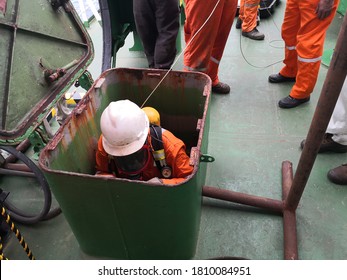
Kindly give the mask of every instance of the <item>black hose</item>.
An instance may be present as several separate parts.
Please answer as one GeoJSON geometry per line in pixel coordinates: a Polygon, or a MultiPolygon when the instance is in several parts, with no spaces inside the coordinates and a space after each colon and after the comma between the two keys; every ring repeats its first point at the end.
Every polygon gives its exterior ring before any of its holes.
{"type": "Polygon", "coordinates": [[[35,175],[41,186],[44,194],[44,205],[41,211],[38,215],[29,215],[24,212],[16,207],[8,201],[4,200],[4,205],[12,219],[17,222],[24,224],[34,224],[42,220],[46,220],[55,217],[61,213],[61,209],[59,208],[54,209],[49,213],[52,201],[52,197],[50,189],[47,181],[44,176],[42,172],[33,161],[24,154],[14,148],[10,146],[0,146],[0,150],[4,150],[11,154],[20,160],[28,166],[32,171],[35,175]]]}
{"type": "MultiPolygon", "coordinates": [[[[22,210],[18,208],[13,204],[9,201],[6,201],[4,204],[8,210],[8,212],[15,213],[20,216],[23,217],[29,218],[33,216],[28,214],[22,210]]],[[[43,217],[39,220],[43,221],[51,219],[57,216],[62,212],[60,207],[56,207],[58,208],[53,209],[49,212],[43,217]]],[[[20,222],[19,220],[18,222],[20,222]]]]}
{"type": "Polygon", "coordinates": [[[102,20],[103,40],[103,52],[102,63],[102,67],[101,71],[103,72],[110,68],[111,68],[112,52],[112,35],[110,13],[109,9],[108,2],[107,0],[99,0],[100,11],[102,20]]]}

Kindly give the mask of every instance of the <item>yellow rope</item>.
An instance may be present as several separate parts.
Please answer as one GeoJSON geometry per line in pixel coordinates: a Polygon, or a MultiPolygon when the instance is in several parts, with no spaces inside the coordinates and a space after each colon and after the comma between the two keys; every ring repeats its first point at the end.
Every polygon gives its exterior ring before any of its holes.
{"type": "MultiPolygon", "coordinates": [[[[2,207],[1,215],[3,216],[6,222],[10,227],[11,231],[15,234],[19,242],[23,248],[27,255],[30,260],[35,260],[35,258],[32,253],[24,239],[24,238],[11,220],[10,216],[6,213],[6,211],[4,207],[2,207]]],[[[4,257],[2,250],[3,247],[1,237],[0,238],[0,260],[6,259],[6,260],[8,259],[4,257]]]]}
{"type": "Polygon", "coordinates": [[[3,254],[3,248],[2,239],[0,235],[0,260],[8,260],[3,254]]]}

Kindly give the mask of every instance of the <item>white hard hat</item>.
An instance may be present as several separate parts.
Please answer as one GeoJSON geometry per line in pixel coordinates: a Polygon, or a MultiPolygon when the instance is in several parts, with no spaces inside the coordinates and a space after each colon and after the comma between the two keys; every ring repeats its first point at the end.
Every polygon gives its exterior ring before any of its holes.
{"type": "Polygon", "coordinates": [[[144,144],[148,135],[149,127],[149,121],[144,111],[139,108],[136,104],[128,100],[119,100],[121,101],[111,102],[103,112],[101,116],[100,124],[103,137],[102,138],[103,147],[108,154],[115,156],[127,156],[139,150],[144,144]]]}

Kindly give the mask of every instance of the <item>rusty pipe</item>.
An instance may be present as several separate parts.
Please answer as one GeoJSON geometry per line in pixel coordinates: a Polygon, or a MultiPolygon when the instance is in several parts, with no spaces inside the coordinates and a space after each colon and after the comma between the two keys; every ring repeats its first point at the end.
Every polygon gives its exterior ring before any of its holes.
{"type": "Polygon", "coordinates": [[[0,175],[5,175],[20,176],[36,178],[36,176],[33,172],[29,172],[13,170],[8,169],[0,168],[0,175]]]}
{"type": "Polygon", "coordinates": [[[19,163],[7,163],[9,164],[5,164],[4,168],[6,169],[20,171],[28,172],[32,172],[32,171],[27,165],[19,163]]]}
{"type": "Polygon", "coordinates": [[[284,259],[289,260],[297,260],[298,258],[297,234],[296,225],[296,215],[295,211],[284,209],[283,215],[284,235],[284,259]]]}
{"type": "Polygon", "coordinates": [[[278,213],[282,214],[283,210],[283,205],[282,201],[251,195],[218,188],[217,187],[203,186],[202,191],[203,196],[222,200],[232,202],[243,204],[255,207],[262,208],[278,213]]]}
{"type": "MultiPolygon", "coordinates": [[[[16,148],[16,150],[17,150],[24,153],[30,146],[31,144],[29,140],[30,139],[26,139],[20,143],[16,148]]],[[[12,163],[16,161],[18,159],[13,155],[12,154],[8,156],[5,160],[5,164],[12,163]]]]}
{"type": "MultiPolygon", "coordinates": [[[[283,214],[283,222],[284,244],[284,259],[289,260],[294,260],[298,259],[297,233],[296,228],[296,216],[295,211],[284,209],[283,214]]],[[[287,197],[291,187],[293,179],[292,163],[288,161],[284,161],[282,164],[282,197],[284,201],[287,197]]]]}
{"type": "Polygon", "coordinates": [[[340,30],[335,49],[318,102],[305,143],[295,174],[291,188],[285,201],[285,209],[294,210],[297,208],[307,182],[319,149],[337,100],[341,91],[345,79],[347,74],[347,17],[346,15],[340,30]]]}
{"type": "Polygon", "coordinates": [[[282,199],[284,202],[287,197],[290,190],[291,185],[293,180],[293,174],[292,163],[288,161],[284,161],[283,163],[282,161],[282,199]]]}

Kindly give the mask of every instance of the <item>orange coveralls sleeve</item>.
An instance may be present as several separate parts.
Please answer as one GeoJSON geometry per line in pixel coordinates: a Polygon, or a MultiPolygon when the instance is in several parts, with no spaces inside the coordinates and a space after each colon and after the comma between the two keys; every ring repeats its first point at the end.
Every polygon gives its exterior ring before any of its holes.
{"type": "Polygon", "coordinates": [[[101,175],[112,174],[109,169],[109,160],[108,155],[104,149],[103,147],[102,140],[102,134],[99,138],[97,147],[96,156],[96,165],[95,167],[98,175],[101,175]]]}
{"type": "Polygon", "coordinates": [[[186,20],[184,26],[186,48],[184,54],[184,70],[189,71],[197,71],[205,73],[209,75],[212,81],[212,85],[214,86],[219,83],[218,74],[218,67],[223,54],[224,50],[229,34],[236,13],[237,5],[237,0],[220,0],[220,1],[210,18],[209,17],[213,10],[218,0],[185,0],[186,6],[185,5],[186,20]],[[204,26],[203,25],[208,18],[209,19],[204,26]],[[203,28],[197,33],[202,26],[203,28]]]}
{"type": "Polygon", "coordinates": [[[280,74],[287,77],[296,77],[296,81],[290,93],[290,96],[297,99],[303,99],[309,97],[313,90],[316,83],[321,62],[321,57],[323,53],[325,36],[327,30],[335,15],[339,0],[331,0],[333,7],[329,16],[322,20],[318,18],[316,11],[318,5],[321,0],[287,0],[284,18],[282,26],[282,37],[285,43],[285,57],[284,62],[285,66],[281,69],[280,74]]]}
{"type": "Polygon", "coordinates": [[[6,4],[7,0],[0,0],[0,12],[5,13],[6,8],[6,4]]]}
{"type": "Polygon", "coordinates": [[[185,145],[183,141],[174,136],[170,131],[164,130],[162,134],[162,138],[165,152],[166,161],[168,165],[172,168],[172,179],[161,179],[164,184],[176,184],[180,183],[186,179],[186,177],[190,175],[193,171],[193,167],[189,163],[189,158],[185,150],[185,145]]]}

